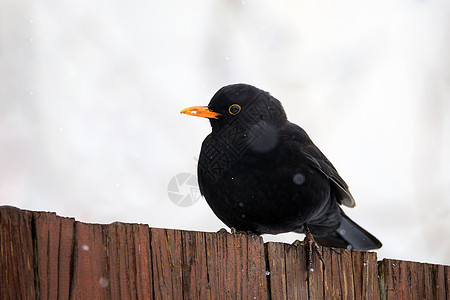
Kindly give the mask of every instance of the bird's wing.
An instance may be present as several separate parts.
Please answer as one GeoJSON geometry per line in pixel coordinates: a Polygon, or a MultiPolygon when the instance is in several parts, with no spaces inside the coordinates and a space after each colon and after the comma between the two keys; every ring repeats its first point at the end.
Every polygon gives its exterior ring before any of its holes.
{"type": "Polygon", "coordinates": [[[319,170],[321,172],[332,182],[335,187],[338,194],[337,199],[344,205],[350,207],[355,207],[355,202],[348,188],[348,186],[345,182],[340,176],[337,171],[331,163],[317,147],[313,143],[307,147],[301,150],[305,157],[310,161],[312,166],[319,170]]]}
{"type": "Polygon", "coordinates": [[[355,201],[349,190],[348,186],[340,176],[335,168],[332,164],[312,141],[304,130],[295,124],[290,123],[289,126],[290,127],[289,132],[295,132],[295,134],[290,136],[295,141],[300,143],[300,152],[308,161],[310,165],[317,169],[329,179],[335,187],[338,194],[337,200],[342,204],[348,207],[355,207],[355,201]]]}

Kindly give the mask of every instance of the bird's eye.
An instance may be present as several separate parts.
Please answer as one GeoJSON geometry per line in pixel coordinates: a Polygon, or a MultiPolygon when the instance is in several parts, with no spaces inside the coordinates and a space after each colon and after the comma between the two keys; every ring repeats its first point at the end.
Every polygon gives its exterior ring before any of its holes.
{"type": "Polygon", "coordinates": [[[229,113],[232,115],[236,115],[241,111],[241,107],[237,104],[234,104],[230,106],[229,109],[229,113]]]}

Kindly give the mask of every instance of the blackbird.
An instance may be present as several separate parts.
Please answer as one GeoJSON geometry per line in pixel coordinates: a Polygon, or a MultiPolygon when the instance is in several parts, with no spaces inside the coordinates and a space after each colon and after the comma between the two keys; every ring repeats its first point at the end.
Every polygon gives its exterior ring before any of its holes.
{"type": "MultiPolygon", "coordinates": [[[[207,107],[201,106],[185,108],[181,113],[201,117],[209,118],[212,130],[203,142],[198,163],[198,180],[201,193],[217,217],[230,227],[238,231],[249,231],[256,234],[275,234],[287,232],[305,233],[308,243],[310,257],[312,244],[316,242],[323,246],[362,250],[375,249],[382,246],[379,240],[358,225],[347,216],[340,206],[355,207],[355,202],[346,184],[332,164],[311,140],[302,128],[288,121],[281,103],[269,93],[247,84],[233,84],[220,88],[213,97],[207,107]]],[[[309,260],[308,276],[313,264],[309,260]]]]}

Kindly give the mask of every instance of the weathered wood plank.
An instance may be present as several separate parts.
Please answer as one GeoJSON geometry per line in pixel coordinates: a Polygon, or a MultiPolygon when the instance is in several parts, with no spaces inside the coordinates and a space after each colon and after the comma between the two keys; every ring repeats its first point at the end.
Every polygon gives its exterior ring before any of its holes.
{"type": "Polygon", "coordinates": [[[247,267],[245,280],[248,288],[248,299],[267,299],[268,295],[268,288],[266,274],[266,262],[264,245],[263,240],[260,236],[252,235],[247,236],[248,241],[247,248],[247,259],[243,255],[242,258],[247,261],[247,267]]]}
{"type": "Polygon", "coordinates": [[[0,209],[0,299],[31,299],[39,296],[39,291],[35,284],[35,274],[33,241],[32,226],[32,214],[9,206],[2,206],[0,209]]]}
{"type": "Polygon", "coordinates": [[[424,289],[424,293],[423,295],[424,299],[434,299],[433,296],[433,279],[432,266],[427,264],[423,264],[423,277],[424,281],[423,283],[424,289]]]}
{"type": "Polygon", "coordinates": [[[153,273],[154,295],[155,299],[183,299],[182,268],[182,248],[181,231],[170,230],[166,229],[159,229],[151,228],[151,245],[152,259],[153,273]]]}
{"type": "Polygon", "coordinates": [[[384,260],[379,263],[380,284],[381,290],[381,299],[385,300],[386,299],[398,299],[396,288],[394,285],[395,280],[394,282],[395,271],[392,267],[396,268],[395,267],[395,263],[393,263],[389,260],[384,260]]]}
{"type": "Polygon", "coordinates": [[[183,260],[183,266],[182,270],[184,299],[206,299],[210,297],[210,291],[208,279],[207,258],[206,243],[204,233],[200,232],[184,231],[182,234],[183,260]]]}
{"type": "Polygon", "coordinates": [[[445,290],[443,293],[444,295],[444,292],[446,293],[446,299],[450,299],[450,266],[444,266],[444,270],[445,284],[445,290]]]}
{"type": "Polygon", "coordinates": [[[355,299],[360,299],[379,298],[379,287],[377,265],[377,257],[375,252],[351,251],[351,256],[353,272],[353,283],[354,295],[355,299]]]}
{"type": "Polygon", "coordinates": [[[150,298],[152,294],[150,242],[148,227],[143,225],[133,224],[114,223],[109,225],[87,224],[76,222],[74,232],[73,267],[70,290],[70,297],[76,299],[127,299],[150,298]]]}
{"type": "Polygon", "coordinates": [[[148,225],[138,224],[133,224],[132,228],[132,232],[128,231],[129,237],[131,241],[134,256],[129,254],[129,259],[134,261],[136,268],[136,280],[135,278],[136,296],[137,299],[149,299],[153,298],[153,289],[154,287],[152,279],[152,257],[150,247],[150,233],[148,225]]]}
{"type": "Polygon", "coordinates": [[[149,229],[145,225],[117,223],[107,225],[104,232],[106,239],[107,266],[109,274],[109,278],[100,279],[100,286],[105,286],[109,280],[112,298],[120,299],[147,299],[151,297],[152,293],[152,278],[149,229]]]}
{"type": "Polygon", "coordinates": [[[354,295],[357,300],[363,299],[362,293],[363,283],[364,279],[363,278],[365,269],[364,252],[358,251],[351,251],[351,257],[353,276],[353,281],[354,295]]]}
{"type": "Polygon", "coordinates": [[[365,277],[363,291],[366,291],[362,294],[364,295],[363,299],[369,299],[371,298],[376,299],[380,299],[380,290],[378,268],[377,260],[377,256],[376,252],[365,252],[363,256],[367,258],[367,273],[365,273],[365,277]]]}
{"type": "Polygon", "coordinates": [[[285,245],[285,265],[286,287],[287,299],[295,299],[304,300],[308,299],[308,282],[306,279],[307,275],[306,268],[306,252],[304,246],[285,245]]]}
{"type": "Polygon", "coordinates": [[[75,225],[75,234],[73,272],[71,280],[71,297],[78,299],[106,299],[112,297],[111,290],[110,279],[111,279],[108,266],[107,259],[109,255],[105,246],[107,237],[105,233],[105,229],[106,225],[102,225],[86,224],[77,222],[75,225]]]}
{"type": "Polygon", "coordinates": [[[324,295],[325,299],[337,299],[336,292],[335,294],[333,283],[333,271],[332,256],[331,252],[334,251],[330,248],[323,247],[323,252],[322,252],[325,264],[324,275],[324,280],[323,284],[324,290],[324,295]]]}
{"type": "Polygon", "coordinates": [[[342,295],[343,299],[355,299],[353,284],[354,280],[353,278],[351,253],[350,250],[340,249],[340,258],[341,272],[339,272],[340,277],[341,281],[342,295]]]}
{"type": "Polygon", "coordinates": [[[270,271],[269,285],[272,296],[277,294],[276,299],[320,299],[324,298],[329,299],[372,299],[374,294],[379,299],[378,275],[377,266],[376,253],[353,251],[338,249],[321,247],[325,263],[325,268],[322,268],[322,263],[318,257],[314,252],[313,261],[314,272],[310,274],[309,281],[306,281],[306,252],[304,246],[297,246],[275,243],[266,243],[266,254],[270,271]]]}
{"type": "Polygon", "coordinates": [[[206,233],[207,269],[211,294],[211,299],[263,299],[267,298],[267,287],[265,275],[264,245],[261,237],[257,236],[239,233],[235,235],[232,235],[221,231],[217,233],[206,233]]]}
{"type": "MultiPolygon", "coordinates": [[[[434,284],[433,283],[434,291],[433,289],[434,297],[432,298],[439,300],[444,300],[446,299],[445,278],[445,267],[442,265],[434,265],[432,266],[433,270],[433,276],[434,276],[433,280],[434,284]]],[[[450,295],[447,296],[450,298],[450,295]]]]}
{"type": "MultiPolygon", "coordinates": [[[[266,265],[264,254],[264,245],[263,240],[260,236],[249,234],[238,233],[236,238],[234,238],[235,245],[234,256],[236,261],[237,299],[263,299],[267,297],[266,270],[265,271],[266,265]]],[[[226,268],[221,271],[223,272],[227,272],[226,268]]]]}
{"type": "Polygon", "coordinates": [[[410,291],[411,282],[410,281],[410,272],[408,264],[406,261],[397,261],[398,267],[398,295],[399,299],[410,299],[411,296],[410,291]]]}
{"type": "Polygon", "coordinates": [[[331,272],[332,276],[331,280],[332,292],[332,298],[335,299],[343,299],[343,292],[344,287],[342,286],[343,280],[341,280],[341,269],[342,271],[341,263],[340,254],[341,256],[341,251],[340,249],[330,248],[331,262],[331,272]]]}
{"type": "MultiPolygon", "coordinates": [[[[317,253],[316,254],[314,250],[312,259],[313,263],[313,267],[314,271],[310,275],[308,282],[308,289],[309,299],[324,299],[324,293],[323,284],[324,276],[323,269],[324,267],[317,253]]],[[[298,264],[296,268],[302,268],[302,264],[298,264]]],[[[305,254],[303,262],[306,261],[306,249],[305,254]]],[[[303,267],[306,271],[306,265],[304,262],[303,267]]],[[[320,247],[322,252],[323,252],[322,246],[320,247]]]]}
{"type": "Polygon", "coordinates": [[[423,268],[422,264],[410,262],[409,264],[411,277],[411,282],[414,283],[411,287],[411,294],[418,298],[418,299],[422,297],[423,295],[423,268]]]}
{"type": "Polygon", "coordinates": [[[222,296],[226,299],[231,299],[236,298],[238,288],[236,278],[237,269],[236,262],[233,251],[234,247],[234,240],[231,235],[224,233],[219,233],[218,246],[218,256],[223,262],[222,267],[217,274],[221,274],[223,276],[218,276],[221,283],[221,287],[222,293],[217,294],[222,296]],[[222,271],[227,270],[224,272],[222,271]]]}
{"type": "Polygon", "coordinates": [[[70,283],[71,273],[74,236],[73,235],[74,225],[75,219],[57,217],[55,213],[37,213],[33,213],[36,236],[35,242],[37,259],[37,268],[39,276],[39,283],[40,297],[43,299],[68,299],[70,292],[70,283]]]}
{"type": "MultiPolygon", "coordinates": [[[[268,268],[269,276],[268,274],[269,281],[270,295],[272,299],[287,299],[287,286],[286,273],[285,250],[285,244],[269,242],[266,245],[266,255],[268,262],[268,268]]],[[[292,265],[295,267],[297,265],[292,265]]]]}
{"type": "Polygon", "coordinates": [[[381,295],[381,299],[449,299],[449,288],[446,282],[446,277],[445,270],[448,266],[437,265],[387,259],[379,262],[380,286],[382,290],[381,295]]]}

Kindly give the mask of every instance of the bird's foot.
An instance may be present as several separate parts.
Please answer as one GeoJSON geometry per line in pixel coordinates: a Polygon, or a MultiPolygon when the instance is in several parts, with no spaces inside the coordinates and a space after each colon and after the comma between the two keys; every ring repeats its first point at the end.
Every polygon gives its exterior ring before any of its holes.
{"type": "Polygon", "coordinates": [[[250,235],[254,236],[256,234],[250,231],[251,230],[243,231],[239,231],[232,227],[231,228],[231,234],[234,235],[250,235]]]}
{"type": "Polygon", "coordinates": [[[306,245],[305,244],[305,243],[299,240],[295,240],[291,245],[297,247],[306,245]]]}
{"type": "Polygon", "coordinates": [[[307,225],[305,225],[305,238],[302,244],[306,246],[307,246],[307,275],[306,280],[308,280],[310,275],[310,273],[314,272],[313,263],[312,264],[313,250],[313,246],[315,251],[318,255],[322,263],[322,266],[325,267],[325,263],[320,249],[318,244],[315,241],[307,225]]]}
{"type": "MultiPolygon", "coordinates": [[[[258,235],[249,230],[247,231],[238,231],[233,227],[230,228],[230,233],[233,235],[240,235],[245,234],[253,236],[257,236],[258,235]]],[[[221,228],[220,230],[215,233],[229,234],[228,233],[228,232],[225,228],[221,228]]]]}
{"type": "Polygon", "coordinates": [[[220,230],[215,233],[220,233],[225,234],[223,233],[227,233],[229,232],[225,229],[227,228],[221,228],[220,230]]]}

